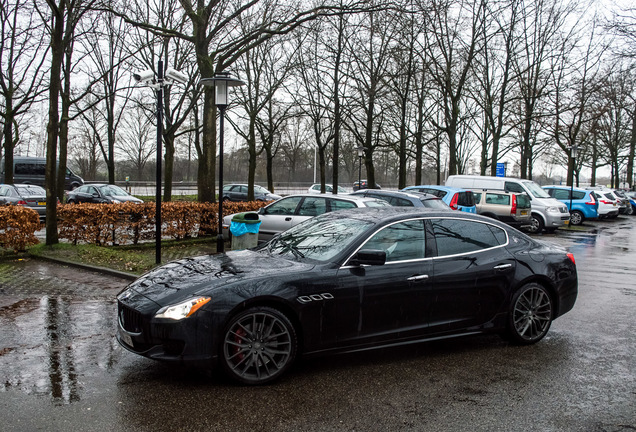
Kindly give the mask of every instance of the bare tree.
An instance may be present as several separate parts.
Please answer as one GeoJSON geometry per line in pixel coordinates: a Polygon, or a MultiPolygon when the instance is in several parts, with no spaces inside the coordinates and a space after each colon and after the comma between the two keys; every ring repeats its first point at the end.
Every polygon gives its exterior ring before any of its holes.
{"type": "Polygon", "coordinates": [[[42,33],[43,25],[34,17],[31,2],[16,0],[2,2],[0,6],[0,24],[2,31],[0,38],[0,92],[3,102],[0,112],[0,118],[2,125],[2,138],[5,160],[5,173],[4,182],[13,184],[13,163],[14,149],[20,141],[20,132],[18,125],[21,117],[29,112],[34,103],[40,99],[45,91],[43,83],[47,47],[42,33]]]}

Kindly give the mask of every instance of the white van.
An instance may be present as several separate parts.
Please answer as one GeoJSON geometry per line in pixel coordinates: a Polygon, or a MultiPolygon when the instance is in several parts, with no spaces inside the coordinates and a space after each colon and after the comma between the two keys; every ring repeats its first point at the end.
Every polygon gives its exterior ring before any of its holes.
{"type": "Polygon", "coordinates": [[[507,177],[500,177],[469,175],[450,175],[446,181],[445,186],[461,188],[476,191],[487,189],[502,190],[508,192],[515,192],[526,193],[530,197],[531,203],[531,215],[532,225],[529,229],[530,232],[538,233],[544,230],[548,231],[552,231],[568,223],[570,216],[566,206],[564,204],[553,198],[536,183],[530,180],[507,177]]]}

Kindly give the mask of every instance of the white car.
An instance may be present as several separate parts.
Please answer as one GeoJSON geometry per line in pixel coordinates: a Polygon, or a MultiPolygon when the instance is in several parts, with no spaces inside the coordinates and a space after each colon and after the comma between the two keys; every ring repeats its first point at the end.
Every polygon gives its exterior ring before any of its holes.
{"type": "MultiPolygon", "coordinates": [[[[260,222],[258,242],[267,241],[276,235],[308,219],[321,214],[338,210],[360,207],[372,207],[391,206],[388,202],[379,199],[348,195],[304,194],[298,194],[285,197],[257,211],[260,222]]],[[[223,233],[225,239],[229,238],[229,230],[234,214],[223,217],[223,233]]]]}
{"type": "MultiPolygon", "coordinates": [[[[308,193],[321,193],[321,184],[314,184],[308,189],[308,193]]],[[[326,193],[332,193],[333,191],[333,186],[330,184],[325,184],[325,187],[326,193]]],[[[338,189],[338,193],[348,193],[351,191],[347,191],[344,187],[338,186],[337,191],[338,189]]]]}
{"type": "Polygon", "coordinates": [[[599,204],[598,211],[599,219],[609,218],[613,218],[617,217],[619,213],[619,209],[616,198],[614,196],[609,190],[594,190],[593,193],[599,204]]]}

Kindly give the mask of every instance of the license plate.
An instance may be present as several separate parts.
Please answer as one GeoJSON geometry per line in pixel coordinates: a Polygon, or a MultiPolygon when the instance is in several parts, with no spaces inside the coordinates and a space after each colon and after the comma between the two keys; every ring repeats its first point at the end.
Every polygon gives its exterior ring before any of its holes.
{"type": "Polygon", "coordinates": [[[569,220],[565,220],[564,223],[565,225],[569,225],[570,221],[569,220]]]}
{"type": "Polygon", "coordinates": [[[119,331],[120,339],[127,345],[131,347],[133,346],[133,344],[131,336],[126,333],[121,329],[119,329],[119,331]]]}
{"type": "Polygon", "coordinates": [[[42,201],[38,201],[37,204],[39,206],[46,206],[46,202],[42,201]]]}
{"type": "Polygon", "coordinates": [[[526,210],[522,210],[520,213],[521,216],[525,216],[528,215],[528,211],[526,210]]]}

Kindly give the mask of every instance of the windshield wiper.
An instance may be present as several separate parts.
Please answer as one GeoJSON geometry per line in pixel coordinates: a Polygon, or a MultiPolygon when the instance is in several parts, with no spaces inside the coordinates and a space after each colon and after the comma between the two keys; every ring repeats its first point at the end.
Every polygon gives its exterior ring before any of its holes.
{"type": "Polygon", "coordinates": [[[279,255],[291,250],[293,255],[297,258],[305,258],[305,255],[301,252],[299,250],[296,246],[292,244],[287,242],[279,237],[273,241],[272,241],[268,247],[268,250],[271,254],[272,248],[275,244],[281,243],[282,249],[279,255]]]}

